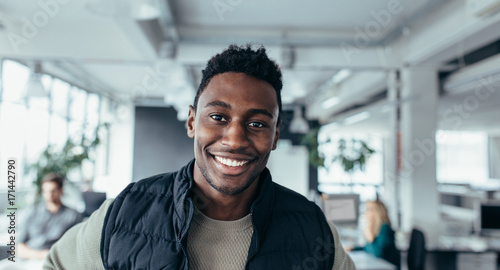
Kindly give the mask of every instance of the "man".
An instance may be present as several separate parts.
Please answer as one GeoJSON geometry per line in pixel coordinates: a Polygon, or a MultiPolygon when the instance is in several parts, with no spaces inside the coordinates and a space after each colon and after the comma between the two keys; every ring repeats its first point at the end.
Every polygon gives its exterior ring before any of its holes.
{"type": "Polygon", "coordinates": [[[63,177],[59,174],[55,173],[51,173],[44,176],[41,182],[42,196],[45,203],[34,207],[32,211],[28,216],[22,230],[19,247],[19,256],[26,259],[44,259],[48,253],[51,246],[70,228],[81,221],[81,216],[78,212],[63,205],[61,201],[61,197],[63,193],[63,177]]]}
{"type": "Polygon", "coordinates": [[[352,262],[342,249],[335,228],[327,223],[323,214],[317,206],[300,195],[272,182],[270,173],[266,166],[270,153],[277,145],[280,124],[282,76],[277,64],[269,59],[264,48],[253,50],[250,46],[242,47],[232,46],[212,58],[203,71],[203,77],[193,104],[190,108],[187,124],[188,136],[194,139],[194,153],[195,159],[177,172],[154,176],[129,185],[112,203],[108,201],[87,222],[72,230],[53,247],[45,265],[47,269],[61,268],[82,269],[327,269],[354,269],[352,262]]]}

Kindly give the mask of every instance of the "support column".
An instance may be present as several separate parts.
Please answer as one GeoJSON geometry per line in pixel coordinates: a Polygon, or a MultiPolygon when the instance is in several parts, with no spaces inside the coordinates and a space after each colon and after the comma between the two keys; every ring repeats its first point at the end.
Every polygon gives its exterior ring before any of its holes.
{"type": "Polygon", "coordinates": [[[393,229],[400,228],[400,209],[398,163],[398,138],[400,131],[399,119],[400,105],[399,99],[400,95],[399,71],[395,70],[390,70],[387,77],[388,98],[390,102],[389,115],[390,134],[384,137],[383,146],[384,150],[384,191],[382,194],[382,201],[387,204],[387,206],[393,229]]]}
{"type": "Polygon", "coordinates": [[[435,69],[428,67],[411,67],[402,69],[401,78],[402,87],[401,92],[401,135],[402,149],[399,155],[401,164],[399,171],[401,186],[400,198],[401,203],[402,227],[403,231],[410,231],[412,227],[416,227],[424,231],[429,246],[435,245],[440,233],[439,210],[439,204],[436,177],[436,147],[435,135],[437,124],[437,111],[439,86],[438,81],[438,74],[435,69]]]}
{"type": "Polygon", "coordinates": [[[497,164],[500,164],[500,136],[489,135],[488,151],[489,159],[489,174],[490,178],[500,179],[500,169],[497,164]]]}

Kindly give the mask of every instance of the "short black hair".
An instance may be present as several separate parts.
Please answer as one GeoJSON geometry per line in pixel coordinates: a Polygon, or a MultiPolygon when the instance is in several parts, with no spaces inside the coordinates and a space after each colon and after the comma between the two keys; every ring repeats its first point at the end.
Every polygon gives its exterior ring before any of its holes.
{"type": "Polygon", "coordinates": [[[60,189],[64,188],[63,187],[64,180],[64,176],[58,173],[48,173],[42,178],[41,183],[42,185],[47,182],[53,182],[57,184],[60,189]]]}
{"type": "Polygon", "coordinates": [[[202,93],[209,83],[212,78],[216,75],[228,72],[244,73],[245,74],[267,82],[275,89],[277,97],[279,111],[278,120],[278,124],[281,118],[282,108],[281,93],[282,85],[282,74],[278,64],[267,56],[266,50],[262,45],[254,51],[251,44],[240,46],[232,44],[221,53],[214,56],[209,60],[204,70],[202,70],[202,79],[195,97],[193,106],[196,111],[199,98],[202,93]]]}

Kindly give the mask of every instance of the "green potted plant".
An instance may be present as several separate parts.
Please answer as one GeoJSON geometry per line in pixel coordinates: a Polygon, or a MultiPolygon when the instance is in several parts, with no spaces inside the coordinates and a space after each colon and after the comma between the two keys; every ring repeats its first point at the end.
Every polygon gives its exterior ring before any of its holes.
{"type": "Polygon", "coordinates": [[[350,144],[348,145],[345,139],[340,139],[338,142],[338,147],[339,153],[333,157],[332,162],[340,162],[344,171],[347,173],[352,174],[357,169],[364,171],[366,166],[366,162],[369,157],[376,151],[367,145],[367,143],[362,140],[352,139],[350,144]]]}
{"type": "Polygon", "coordinates": [[[328,170],[334,162],[340,162],[343,170],[351,175],[357,169],[364,171],[366,166],[366,162],[371,155],[375,153],[375,150],[370,147],[365,141],[357,139],[352,139],[349,144],[345,139],[340,139],[338,142],[338,153],[329,160],[324,157],[322,153],[320,153],[319,148],[324,145],[334,143],[329,139],[324,142],[319,142],[318,139],[319,128],[317,128],[312,130],[304,136],[302,143],[309,149],[309,161],[312,166],[319,167],[324,167],[328,170]]]}
{"type": "Polygon", "coordinates": [[[72,170],[80,168],[83,161],[90,159],[90,152],[100,143],[99,130],[102,127],[108,128],[109,124],[102,124],[95,129],[93,138],[86,137],[84,131],[79,139],[79,140],[68,138],[64,145],[61,149],[57,149],[54,145],[48,145],[41,154],[39,159],[28,167],[28,171],[34,170],[36,173],[35,179],[33,182],[36,187],[36,201],[40,200],[41,188],[41,179],[47,174],[53,172],[57,172],[66,177],[68,173],[72,170]]]}

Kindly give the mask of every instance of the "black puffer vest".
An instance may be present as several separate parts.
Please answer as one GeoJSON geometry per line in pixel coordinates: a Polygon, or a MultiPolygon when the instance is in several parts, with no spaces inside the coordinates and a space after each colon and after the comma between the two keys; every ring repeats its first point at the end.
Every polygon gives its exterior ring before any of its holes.
{"type": "MultiPolygon", "coordinates": [[[[101,252],[103,263],[106,269],[189,269],[189,261],[186,246],[188,233],[194,210],[193,202],[198,200],[192,196],[193,179],[192,174],[194,164],[194,160],[177,172],[157,175],[129,185],[114,201],[107,212],[102,231],[101,252]]],[[[258,195],[251,207],[251,217],[254,230],[247,259],[246,269],[316,269],[331,270],[334,262],[334,241],[333,236],[321,210],[313,203],[296,193],[277,184],[273,183],[269,172],[266,168],[262,173],[258,195]]]]}

